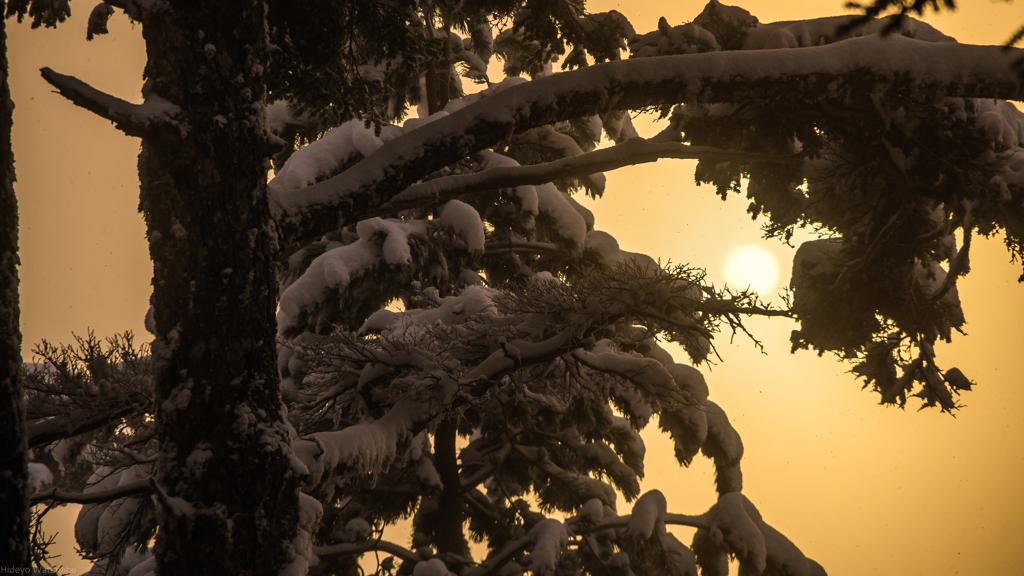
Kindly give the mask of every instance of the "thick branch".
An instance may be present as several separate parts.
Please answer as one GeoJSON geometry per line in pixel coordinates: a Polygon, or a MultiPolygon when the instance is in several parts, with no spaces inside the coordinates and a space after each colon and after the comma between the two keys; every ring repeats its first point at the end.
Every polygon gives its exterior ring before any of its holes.
{"type": "MultiPolygon", "coordinates": [[[[624,515],[589,526],[573,526],[573,532],[578,535],[594,533],[610,529],[619,529],[628,527],[632,515],[624,515]]],[[[700,528],[710,528],[710,521],[707,514],[694,516],[681,514],[675,514],[669,513],[664,516],[664,522],[668,525],[679,525],[700,528]]]]}
{"type": "Polygon", "coordinates": [[[131,496],[148,495],[154,493],[152,477],[121,485],[113,488],[85,493],[70,493],[54,488],[32,496],[31,501],[33,505],[46,501],[53,501],[57,503],[65,503],[88,504],[107,502],[131,496]]]}
{"type": "Polygon", "coordinates": [[[407,562],[417,563],[422,559],[411,551],[397,544],[387,541],[374,539],[366,542],[338,544],[313,548],[314,554],[319,557],[334,556],[348,556],[357,555],[371,551],[382,551],[393,555],[407,562]]]}
{"type": "Polygon", "coordinates": [[[498,553],[482,563],[463,573],[469,576],[487,576],[493,573],[499,569],[515,556],[525,550],[535,540],[531,535],[527,535],[509,543],[498,553]]]}
{"type": "Polygon", "coordinates": [[[135,404],[118,406],[110,411],[98,413],[73,413],[68,416],[57,416],[32,423],[27,426],[29,447],[32,448],[46,445],[55,441],[92,431],[142,410],[135,404]]]}
{"type": "Polygon", "coordinates": [[[180,111],[179,107],[153,94],[142,104],[134,104],[98,90],[75,77],[59,74],[48,68],[42,68],[41,73],[44,79],[57,89],[59,93],[76,105],[92,112],[114,123],[117,128],[129,136],[143,137],[154,124],[161,123],[173,123],[173,118],[180,111]]]}
{"type": "Polygon", "coordinates": [[[1011,66],[1022,51],[946,43],[927,43],[904,38],[871,36],[823,46],[796,49],[703,53],[610,62],[534,80],[505,90],[384,144],[377,152],[341,174],[313,186],[273,194],[273,207],[283,239],[288,243],[347,225],[370,213],[425,176],[525,129],[609,110],[634,109],[670,103],[703,101],[724,102],[777,98],[841,98],[885,84],[891,90],[911,89],[918,94],[1014,99],[1024,99],[1024,83],[1011,66]]]}
{"type": "Polygon", "coordinates": [[[788,309],[782,309],[778,310],[765,308],[760,306],[738,306],[733,302],[726,300],[707,300],[698,303],[694,306],[696,310],[713,314],[727,314],[757,316],[776,317],[794,317],[794,313],[788,309]]]}
{"type": "Polygon", "coordinates": [[[655,142],[639,138],[633,138],[615,146],[556,161],[535,165],[516,167],[493,167],[477,173],[444,177],[413,185],[382,206],[378,212],[358,217],[364,218],[416,207],[429,203],[442,202],[463,194],[526,185],[538,185],[560,179],[582,176],[615,169],[626,166],[655,162],[662,158],[683,159],[744,160],[776,163],[795,164],[803,160],[798,156],[782,156],[730,151],[709,147],[685,145],[677,142],[655,142]]]}

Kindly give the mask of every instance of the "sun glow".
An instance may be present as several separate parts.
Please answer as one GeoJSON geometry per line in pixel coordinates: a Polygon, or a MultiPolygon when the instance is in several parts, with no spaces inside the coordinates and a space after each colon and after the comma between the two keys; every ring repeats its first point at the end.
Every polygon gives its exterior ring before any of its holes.
{"type": "Polygon", "coordinates": [[[728,284],[735,289],[749,287],[758,293],[765,294],[774,290],[779,276],[778,264],[774,256],[766,249],[753,245],[748,245],[733,250],[726,259],[724,265],[724,276],[728,284]]]}

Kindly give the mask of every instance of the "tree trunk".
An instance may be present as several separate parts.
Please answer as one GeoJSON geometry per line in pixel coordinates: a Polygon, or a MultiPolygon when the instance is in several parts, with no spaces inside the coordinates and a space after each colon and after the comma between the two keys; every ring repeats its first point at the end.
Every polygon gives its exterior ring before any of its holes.
{"type": "Polygon", "coordinates": [[[30,562],[29,537],[30,508],[27,499],[28,485],[24,393],[21,377],[21,346],[18,266],[18,211],[13,185],[15,178],[12,142],[13,106],[9,91],[5,20],[0,16],[0,429],[0,519],[0,558],[3,564],[14,567],[28,567],[30,562]]]}
{"type": "Polygon", "coordinates": [[[470,550],[463,530],[464,512],[464,502],[459,472],[457,444],[457,426],[459,417],[455,415],[440,423],[435,431],[434,440],[435,465],[441,480],[443,488],[438,500],[438,511],[436,531],[436,542],[438,553],[449,553],[467,557],[470,550]]]}
{"type": "Polygon", "coordinates": [[[291,465],[289,437],[280,396],[275,347],[276,323],[276,235],[268,206],[265,116],[267,50],[265,4],[261,0],[174,1],[145,18],[143,30],[148,54],[144,95],[155,94],[181,107],[175,125],[160,124],[144,137],[140,160],[141,199],[154,267],[156,421],[161,448],[156,477],[161,487],[157,544],[158,575],[275,574],[291,559],[291,541],[297,532],[299,475],[291,465]]]}

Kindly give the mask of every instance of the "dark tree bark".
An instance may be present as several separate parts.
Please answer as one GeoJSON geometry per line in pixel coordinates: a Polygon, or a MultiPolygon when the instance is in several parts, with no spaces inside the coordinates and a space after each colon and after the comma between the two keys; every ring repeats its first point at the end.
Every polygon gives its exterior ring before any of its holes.
{"type": "Polygon", "coordinates": [[[155,123],[145,132],[140,160],[141,199],[154,267],[154,304],[157,335],[154,348],[158,435],[161,447],[156,478],[161,488],[156,552],[160,575],[276,574],[291,559],[290,542],[297,530],[299,475],[291,465],[288,429],[284,421],[275,359],[276,309],[276,235],[267,204],[265,115],[267,50],[265,4],[259,0],[182,0],[163,5],[142,19],[148,55],[145,96],[157,95],[180,107],[172,122],[155,123]]]}
{"type": "Polygon", "coordinates": [[[435,465],[441,480],[443,488],[438,500],[438,507],[436,531],[436,543],[438,552],[467,556],[470,550],[463,529],[464,515],[464,500],[459,472],[457,441],[457,433],[458,415],[440,422],[435,432],[434,439],[435,465]]]}
{"type": "Polygon", "coordinates": [[[15,178],[11,135],[13,120],[13,105],[9,88],[5,20],[0,16],[0,519],[0,563],[11,566],[28,567],[30,562],[29,530],[30,508],[27,498],[28,485],[24,395],[21,373],[22,364],[19,302],[18,255],[18,211],[13,185],[15,178]]]}

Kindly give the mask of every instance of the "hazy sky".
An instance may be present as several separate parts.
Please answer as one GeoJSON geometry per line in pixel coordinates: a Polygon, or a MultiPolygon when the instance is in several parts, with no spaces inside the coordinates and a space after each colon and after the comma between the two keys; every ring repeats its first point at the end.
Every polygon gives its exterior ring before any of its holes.
{"type": "MultiPolygon", "coordinates": [[[[980,385],[959,399],[967,406],[953,418],[933,410],[883,408],[835,359],[805,352],[790,356],[788,337],[795,324],[785,320],[750,321],[768,354],[762,355],[741,337],[731,346],[725,333],[716,342],[725,362],[704,369],[713,399],[725,409],[745,441],[744,491],[770,522],[834,575],[978,574],[1019,575],[1024,543],[1024,419],[1017,412],[1024,403],[1021,384],[1024,313],[1024,287],[1015,283],[1021,266],[1011,264],[1000,239],[974,242],[971,274],[959,284],[969,335],[937,348],[940,365],[960,368],[980,385]]],[[[21,218],[22,327],[26,354],[41,339],[64,341],[91,328],[101,337],[132,329],[143,340],[151,270],[138,203],[136,164],[138,141],[120,135],[109,123],[75,107],[50,91],[37,72],[45,65],[124,98],[138,102],[145,57],[139,30],[119,13],[110,20],[111,35],[85,42],[85,19],[92,6],[73,1],[74,17],[58,30],[29,30],[28,25],[8,24],[12,92],[16,104],[14,137],[21,218]]],[[[707,268],[710,280],[721,285],[727,256],[746,245],[761,245],[777,257],[781,274],[774,291],[787,282],[793,251],[777,241],[760,241],[759,223],[748,220],[742,197],[722,203],[710,187],[694,187],[692,162],[663,161],[609,174],[606,196],[588,204],[596,215],[596,227],[614,233],[624,249],[707,268]]],[[[689,470],[676,466],[669,440],[650,427],[646,433],[648,475],[642,488],[663,490],[673,512],[700,513],[715,500],[710,464],[699,456],[689,470]]],[[[957,15],[928,19],[961,42],[999,44],[1024,20],[1024,2],[963,1],[957,15]]],[[[654,28],[660,15],[674,25],[691,20],[702,10],[703,2],[591,2],[590,11],[620,10],[640,33],[654,28]]],[[[750,1],[740,4],[764,22],[844,13],[838,0],[750,1]]],[[[691,532],[679,530],[685,543],[691,532]]]]}

